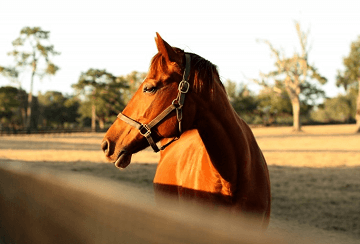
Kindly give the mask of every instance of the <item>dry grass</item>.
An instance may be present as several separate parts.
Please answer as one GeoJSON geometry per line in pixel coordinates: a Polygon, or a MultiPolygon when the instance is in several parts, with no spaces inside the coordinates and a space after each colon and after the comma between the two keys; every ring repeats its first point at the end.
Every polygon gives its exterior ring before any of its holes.
{"type": "Polygon", "coordinates": [[[327,126],[303,126],[303,133],[291,133],[291,127],[258,128],[252,129],[269,165],[275,165],[299,167],[328,167],[351,166],[360,166],[360,135],[354,134],[355,128],[353,125],[331,125],[327,126]]]}
{"type": "MultiPolygon", "coordinates": [[[[306,225],[317,231],[332,231],[327,233],[343,234],[341,240],[349,240],[346,238],[360,238],[360,136],[353,133],[355,129],[353,125],[337,125],[335,126],[304,126],[302,133],[291,133],[291,127],[263,128],[254,128],[253,131],[269,165],[271,178],[273,199],[271,228],[274,232],[278,228],[296,232],[301,225],[306,225]]],[[[155,173],[158,154],[154,154],[151,150],[146,150],[135,155],[130,166],[125,170],[118,171],[113,165],[106,162],[100,148],[100,143],[104,134],[96,133],[89,133],[85,134],[53,135],[11,136],[0,137],[0,162],[7,162],[20,161],[30,163],[34,166],[45,166],[61,170],[78,172],[121,181],[143,189],[145,194],[152,194],[152,180],[155,173]]]]}
{"type": "MultiPolygon", "coordinates": [[[[77,134],[70,134],[60,135],[56,134],[50,135],[38,135],[16,136],[9,136],[1,137],[0,146],[0,160],[16,160],[32,162],[52,162],[56,161],[61,162],[81,162],[104,163],[106,162],[104,155],[100,148],[100,144],[104,135],[101,133],[81,133],[77,134]]],[[[157,163],[160,155],[152,153],[149,149],[142,152],[133,156],[133,162],[138,163],[157,163]]]]}
{"type": "MultiPolygon", "coordinates": [[[[303,126],[303,133],[291,133],[291,127],[254,128],[253,131],[256,137],[260,147],[263,151],[269,165],[301,167],[325,167],[356,166],[360,165],[360,136],[353,133],[356,128],[352,125],[331,125],[329,126],[303,126]]],[[[100,149],[100,144],[103,137],[103,133],[84,133],[82,134],[50,135],[10,136],[2,137],[0,143],[0,159],[17,160],[33,162],[43,161],[80,162],[88,162],[101,163],[106,161],[100,149]]],[[[133,163],[157,163],[159,159],[159,155],[151,152],[151,150],[146,150],[140,153],[135,154],[132,160],[133,163]]]]}
{"type": "MultiPolygon", "coordinates": [[[[327,126],[319,125],[321,126],[315,125],[317,126],[303,126],[302,129],[303,132],[297,133],[296,134],[320,135],[331,135],[348,134],[352,134],[356,131],[356,127],[353,125],[325,125],[327,126]]],[[[286,135],[293,134],[292,131],[292,127],[260,127],[258,128],[253,128],[254,133],[258,136],[267,135],[265,136],[274,135],[286,135]]]]}

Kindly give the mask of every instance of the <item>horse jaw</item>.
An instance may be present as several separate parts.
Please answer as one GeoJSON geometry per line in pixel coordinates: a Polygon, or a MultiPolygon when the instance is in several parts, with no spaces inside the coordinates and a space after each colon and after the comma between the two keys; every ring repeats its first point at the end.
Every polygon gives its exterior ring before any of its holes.
{"type": "Polygon", "coordinates": [[[116,163],[114,163],[117,168],[121,168],[123,169],[125,168],[130,164],[131,160],[132,154],[129,154],[124,151],[121,151],[120,155],[119,155],[117,160],[114,162],[116,163]]]}

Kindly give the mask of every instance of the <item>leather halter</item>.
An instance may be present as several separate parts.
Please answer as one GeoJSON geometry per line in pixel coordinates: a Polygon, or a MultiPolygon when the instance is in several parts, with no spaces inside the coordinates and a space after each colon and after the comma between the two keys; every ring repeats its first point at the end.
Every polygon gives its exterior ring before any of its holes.
{"type": "Polygon", "coordinates": [[[169,106],[162,112],[150,122],[147,124],[143,124],[135,120],[128,117],[121,113],[119,113],[117,117],[128,124],[138,129],[140,134],[145,137],[152,148],[155,152],[165,149],[171,143],[178,139],[178,137],[173,138],[171,141],[159,148],[154,141],[151,135],[151,129],[161,122],[164,118],[174,110],[176,110],[177,119],[179,124],[179,131],[181,136],[182,131],[181,127],[182,113],[182,108],[184,104],[185,96],[188,91],[190,86],[188,81],[190,72],[190,65],[191,61],[190,54],[185,53],[186,62],[182,80],[179,84],[178,89],[178,93],[177,97],[173,101],[171,105],[169,106]]]}

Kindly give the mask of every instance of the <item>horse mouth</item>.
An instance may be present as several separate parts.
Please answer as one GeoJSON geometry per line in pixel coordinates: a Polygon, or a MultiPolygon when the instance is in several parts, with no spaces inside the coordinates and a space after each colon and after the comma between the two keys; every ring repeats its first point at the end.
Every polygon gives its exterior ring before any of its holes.
{"type": "Polygon", "coordinates": [[[114,164],[118,168],[122,168],[122,169],[127,167],[130,164],[131,160],[132,154],[126,152],[128,151],[125,150],[121,150],[117,159],[114,164]]]}

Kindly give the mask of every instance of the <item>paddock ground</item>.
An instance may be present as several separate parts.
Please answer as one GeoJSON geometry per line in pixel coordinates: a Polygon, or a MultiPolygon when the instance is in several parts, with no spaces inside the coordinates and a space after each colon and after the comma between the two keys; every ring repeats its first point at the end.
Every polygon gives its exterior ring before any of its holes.
{"type": "MultiPolygon", "coordinates": [[[[304,126],[302,133],[292,133],[290,127],[254,128],[253,131],[269,165],[272,189],[272,210],[270,231],[287,231],[291,233],[301,232],[305,228],[307,232],[320,233],[345,243],[357,243],[360,237],[360,134],[354,134],[354,125],[331,125],[329,126],[304,126]]],[[[7,163],[23,162],[34,167],[45,167],[63,171],[69,171],[81,174],[87,174],[122,182],[142,189],[144,194],[153,195],[152,182],[159,156],[149,149],[134,155],[131,164],[124,170],[119,170],[110,163],[106,162],[100,148],[100,143],[105,133],[75,133],[71,134],[6,136],[0,137],[0,163],[7,163]]]]}

